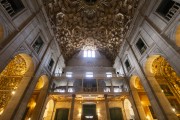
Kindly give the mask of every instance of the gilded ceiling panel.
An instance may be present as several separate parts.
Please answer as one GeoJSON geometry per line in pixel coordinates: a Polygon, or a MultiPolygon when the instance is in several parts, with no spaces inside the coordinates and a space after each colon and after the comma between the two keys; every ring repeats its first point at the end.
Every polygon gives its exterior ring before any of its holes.
{"type": "Polygon", "coordinates": [[[109,60],[114,61],[115,58],[121,46],[124,37],[129,27],[133,17],[134,12],[138,5],[138,0],[52,0],[48,0],[44,2],[44,3],[48,16],[57,39],[61,50],[66,61],[70,59],[73,55],[87,46],[91,45],[92,46],[105,55],[109,60]]]}

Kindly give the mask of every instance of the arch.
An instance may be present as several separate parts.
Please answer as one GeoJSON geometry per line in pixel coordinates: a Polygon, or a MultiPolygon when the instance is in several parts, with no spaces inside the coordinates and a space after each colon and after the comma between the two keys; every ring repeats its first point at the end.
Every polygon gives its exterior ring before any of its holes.
{"type": "Polygon", "coordinates": [[[130,87],[132,91],[132,93],[136,106],[137,109],[139,114],[140,119],[155,119],[156,117],[154,113],[151,108],[151,104],[148,97],[146,92],[145,92],[144,88],[141,83],[141,81],[139,77],[135,75],[132,75],[131,79],[130,80],[130,87]]]}
{"type": "Polygon", "coordinates": [[[13,113],[17,106],[19,101],[21,98],[29,82],[30,81],[34,71],[34,64],[31,57],[28,55],[23,53],[15,56],[8,64],[5,68],[0,74],[0,87],[1,91],[0,94],[1,94],[0,99],[0,113],[5,116],[5,112],[7,116],[8,116],[12,115],[9,113],[13,113]],[[12,112],[9,112],[10,111],[12,112]]]}
{"type": "Polygon", "coordinates": [[[176,44],[179,48],[180,46],[180,25],[178,25],[178,26],[175,33],[175,38],[176,44]]]}
{"type": "Polygon", "coordinates": [[[41,90],[47,83],[48,85],[48,77],[46,75],[42,75],[39,79],[36,85],[35,90],[41,90]]]}
{"type": "Polygon", "coordinates": [[[124,107],[126,116],[128,120],[133,119],[135,119],[135,115],[133,110],[132,107],[131,102],[127,99],[125,99],[124,102],[124,107]]]}
{"type": "Polygon", "coordinates": [[[161,105],[165,111],[165,113],[169,119],[177,119],[174,113],[178,116],[180,112],[180,78],[173,69],[165,58],[159,55],[151,55],[147,60],[145,66],[145,72],[150,84],[151,84],[152,88],[154,91],[161,105]]]}
{"type": "Polygon", "coordinates": [[[46,107],[43,117],[43,120],[50,120],[52,116],[54,107],[54,103],[53,99],[50,99],[47,104],[46,107]]]}
{"type": "MultiPolygon", "coordinates": [[[[162,83],[161,82],[163,80],[160,81],[159,82],[159,78],[163,79],[164,82],[167,82],[169,87],[173,90],[172,91],[176,96],[179,101],[180,101],[180,78],[176,73],[172,67],[170,65],[165,58],[159,55],[153,55],[149,57],[146,64],[145,68],[147,76],[151,76],[159,83],[160,87],[162,83]]],[[[151,78],[150,79],[151,81],[151,78]]]]}
{"type": "Polygon", "coordinates": [[[4,31],[3,26],[0,22],[0,45],[3,41],[4,35],[4,31]]]}
{"type": "Polygon", "coordinates": [[[134,90],[135,89],[141,89],[142,87],[141,83],[140,82],[139,77],[135,75],[132,75],[131,79],[130,80],[130,88],[134,90]]]}
{"type": "Polygon", "coordinates": [[[48,77],[45,75],[41,75],[43,76],[40,76],[37,82],[33,92],[29,101],[27,105],[26,112],[24,114],[24,118],[27,119],[31,118],[34,119],[34,118],[32,117],[37,116],[38,113],[35,111],[38,111],[41,106],[43,106],[43,100],[44,100],[46,95],[46,91],[48,87],[48,77]]]}

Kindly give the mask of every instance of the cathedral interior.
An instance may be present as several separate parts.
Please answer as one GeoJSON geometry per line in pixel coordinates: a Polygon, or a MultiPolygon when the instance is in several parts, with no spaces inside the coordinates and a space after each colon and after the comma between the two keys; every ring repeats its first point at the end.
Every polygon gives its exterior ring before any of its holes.
{"type": "Polygon", "coordinates": [[[180,0],[0,0],[0,120],[179,120],[180,118],[180,0]]]}

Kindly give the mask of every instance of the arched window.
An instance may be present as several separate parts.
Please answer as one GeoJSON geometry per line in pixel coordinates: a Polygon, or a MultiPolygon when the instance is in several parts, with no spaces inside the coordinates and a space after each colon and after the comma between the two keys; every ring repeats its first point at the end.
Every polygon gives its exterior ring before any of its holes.
{"type": "Polygon", "coordinates": [[[84,50],[84,57],[95,58],[95,51],[93,50],[84,50]]]}

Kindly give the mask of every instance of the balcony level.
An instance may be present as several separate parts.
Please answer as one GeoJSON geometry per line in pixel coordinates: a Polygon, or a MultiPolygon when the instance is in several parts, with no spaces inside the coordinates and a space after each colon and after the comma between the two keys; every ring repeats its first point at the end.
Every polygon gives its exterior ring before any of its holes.
{"type": "Polygon", "coordinates": [[[109,76],[102,74],[96,74],[92,76],[94,77],[88,77],[84,75],[80,74],[67,77],[66,75],[62,75],[60,76],[56,74],[54,77],[53,82],[51,89],[51,94],[57,95],[60,94],[68,95],[77,94],[99,94],[118,95],[123,95],[128,94],[129,90],[126,82],[123,76],[121,75],[117,76],[116,74],[111,75],[113,76],[109,76]]]}

